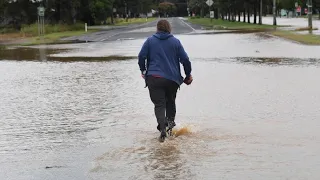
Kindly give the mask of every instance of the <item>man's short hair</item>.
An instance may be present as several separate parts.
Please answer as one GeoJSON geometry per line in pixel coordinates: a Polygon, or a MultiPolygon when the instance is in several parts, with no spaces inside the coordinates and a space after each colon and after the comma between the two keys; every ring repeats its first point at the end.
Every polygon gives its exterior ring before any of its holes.
{"type": "Polygon", "coordinates": [[[159,31],[171,33],[171,28],[170,23],[166,20],[159,20],[157,24],[157,31],[159,31]]]}

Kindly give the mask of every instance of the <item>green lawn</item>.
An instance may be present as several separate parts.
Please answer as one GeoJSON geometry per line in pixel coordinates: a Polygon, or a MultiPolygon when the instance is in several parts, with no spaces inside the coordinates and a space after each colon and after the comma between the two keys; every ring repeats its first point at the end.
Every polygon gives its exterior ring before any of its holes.
{"type": "Polygon", "coordinates": [[[13,31],[4,32],[0,34],[0,41],[8,42],[8,41],[12,42],[11,45],[29,45],[46,44],[55,43],[55,42],[59,43],[59,39],[65,37],[75,36],[84,34],[87,33],[94,32],[97,30],[88,30],[88,32],[85,32],[84,24],[83,23],[79,23],[71,25],[65,24],[46,24],[44,30],[45,28],[44,34],[45,34],[41,39],[38,35],[38,24],[24,25],[23,26],[20,31],[12,30],[13,31]]]}
{"type": "Polygon", "coordinates": [[[307,34],[299,34],[292,31],[275,31],[271,33],[273,34],[273,35],[287,39],[291,40],[305,44],[312,45],[320,45],[320,37],[319,35],[307,34]]]}
{"type": "Polygon", "coordinates": [[[208,29],[219,29],[238,30],[242,30],[249,29],[247,30],[258,29],[271,29],[277,27],[277,26],[270,25],[266,25],[252,24],[240,22],[234,21],[236,22],[231,22],[227,20],[217,19],[212,19],[212,23],[210,19],[211,18],[189,18],[189,20],[191,23],[200,25],[205,27],[208,29]]]}

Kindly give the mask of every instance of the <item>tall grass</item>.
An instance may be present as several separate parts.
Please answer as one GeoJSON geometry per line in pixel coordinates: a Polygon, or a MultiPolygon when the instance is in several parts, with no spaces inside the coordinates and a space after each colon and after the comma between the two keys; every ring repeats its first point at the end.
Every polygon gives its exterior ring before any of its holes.
{"type": "MultiPolygon", "coordinates": [[[[84,24],[80,23],[78,23],[73,25],[61,24],[55,24],[53,25],[49,24],[45,24],[44,28],[45,34],[49,34],[53,33],[71,31],[75,31],[84,30],[84,24]]],[[[24,34],[25,34],[29,35],[34,36],[38,35],[38,25],[36,24],[32,24],[30,25],[24,25],[21,30],[20,32],[24,34]]]]}
{"type": "Polygon", "coordinates": [[[287,39],[299,42],[304,44],[313,45],[320,45],[320,36],[313,34],[299,34],[292,31],[276,31],[271,33],[273,34],[273,35],[287,39]]]}
{"type": "Polygon", "coordinates": [[[18,31],[12,28],[4,27],[0,26],[0,34],[9,33],[13,33],[18,31]]]}

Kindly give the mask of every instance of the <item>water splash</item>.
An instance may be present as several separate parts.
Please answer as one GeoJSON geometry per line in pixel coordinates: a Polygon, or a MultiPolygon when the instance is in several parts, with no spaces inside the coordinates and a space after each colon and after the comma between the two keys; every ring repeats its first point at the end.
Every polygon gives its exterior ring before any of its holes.
{"type": "Polygon", "coordinates": [[[172,131],[174,136],[176,137],[184,135],[192,134],[193,133],[191,127],[192,126],[183,126],[179,128],[174,128],[172,131]]]}

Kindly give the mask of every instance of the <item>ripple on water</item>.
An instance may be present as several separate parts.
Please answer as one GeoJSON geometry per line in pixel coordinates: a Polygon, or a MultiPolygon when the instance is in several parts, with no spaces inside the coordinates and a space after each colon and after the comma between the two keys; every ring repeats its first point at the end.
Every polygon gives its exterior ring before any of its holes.
{"type": "Polygon", "coordinates": [[[280,178],[286,179],[298,176],[302,179],[315,179],[319,174],[319,127],[319,82],[319,67],[305,67],[311,65],[319,66],[319,60],[293,59],[284,60],[275,58],[265,60],[260,57],[242,60],[233,57],[225,58],[213,58],[193,59],[194,70],[197,78],[194,85],[188,88],[182,87],[178,99],[178,123],[198,123],[200,127],[196,132],[193,126],[190,133],[184,133],[160,145],[157,139],[158,133],[154,133],[156,123],[153,112],[153,108],[137,68],[136,61],[125,61],[97,63],[78,62],[70,63],[0,61],[0,92],[1,96],[0,111],[0,157],[1,170],[11,173],[13,179],[20,175],[10,167],[23,167],[30,164],[24,173],[33,177],[37,174],[48,175],[38,169],[50,166],[68,164],[66,170],[59,169],[60,175],[53,174],[61,179],[67,174],[73,175],[87,171],[85,165],[102,151],[101,155],[94,162],[92,173],[102,177],[92,179],[106,179],[106,175],[114,179],[122,179],[126,176],[136,179],[160,179],[164,177],[180,179],[246,179],[261,179],[261,175],[268,179],[280,178]],[[92,156],[83,156],[82,150],[87,151],[92,156]],[[107,148],[101,150],[102,144],[106,144],[107,148]]]}

